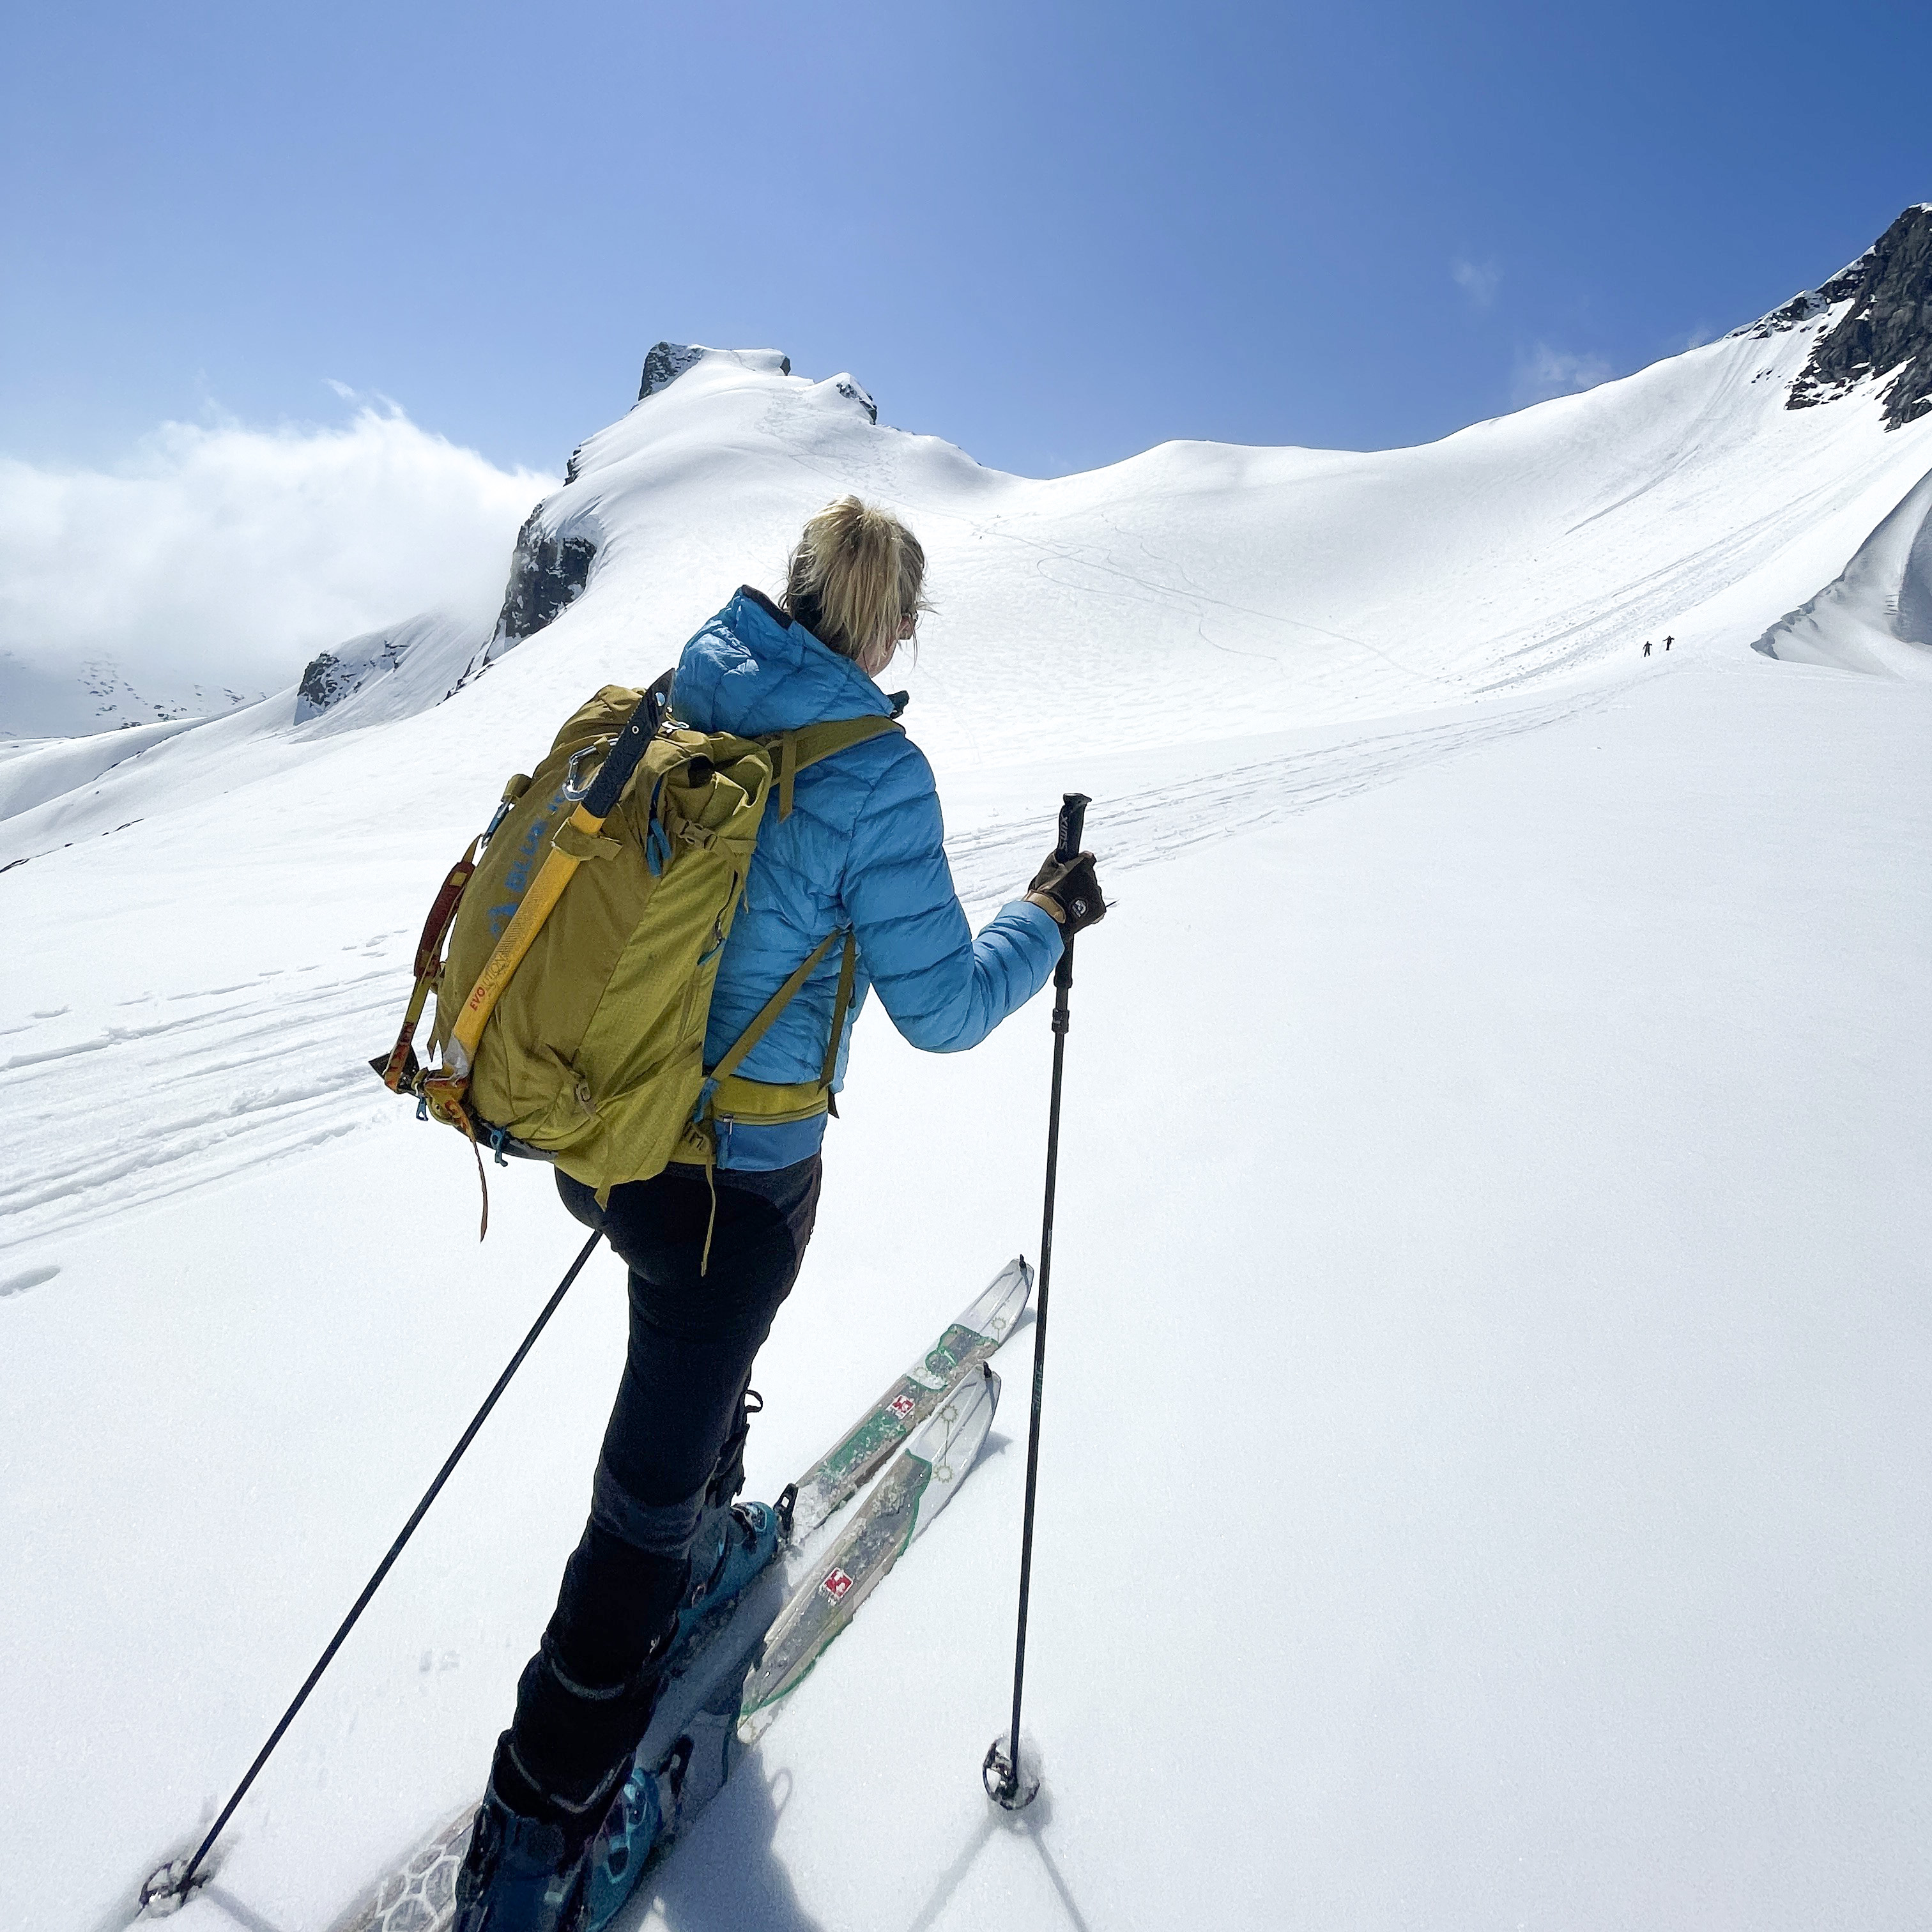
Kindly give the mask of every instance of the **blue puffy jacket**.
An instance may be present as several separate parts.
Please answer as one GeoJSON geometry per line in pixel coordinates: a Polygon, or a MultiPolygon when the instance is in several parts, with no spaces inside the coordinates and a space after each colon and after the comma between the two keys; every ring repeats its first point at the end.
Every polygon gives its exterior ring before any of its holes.
{"type": "MultiPolygon", "coordinates": [[[[973,1047],[1043,986],[1061,953],[1060,930],[1048,913],[1022,898],[1004,906],[976,939],[958,900],[944,850],[941,810],[926,758],[903,734],[892,732],[848,748],[798,774],[791,816],[781,822],[775,797],[766,812],[739,912],[719,965],[706,1043],[707,1065],[725,1054],[770,996],[827,934],[849,926],[856,937],[858,976],[832,1086],[842,1087],[851,1028],[873,986],[901,1033],[917,1048],[946,1052],[973,1047]]],[[[676,716],[698,728],[756,737],[819,722],[892,712],[892,704],[870,676],[755,592],[745,589],[688,642],[678,664],[671,702],[676,716]]],[[[772,1084],[816,1082],[821,1072],[836,995],[841,949],[836,946],[739,1068],[742,1078],[772,1084]]],[[[721,1121],[718,1166],[770,1170],[810,1156],[822,1142],[826,1116],[783,1125],[721,1121]]]]}

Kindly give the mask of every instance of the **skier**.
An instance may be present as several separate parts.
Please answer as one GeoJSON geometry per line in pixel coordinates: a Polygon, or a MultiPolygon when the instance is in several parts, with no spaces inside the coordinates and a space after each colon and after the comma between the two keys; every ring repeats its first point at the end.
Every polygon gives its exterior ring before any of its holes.
{"type": "Polygon", "coordinates": [[[1652,653],[1652,646],[1651,640],[1646,639],[1642,648],[1642,656],[1647,658],[1652,653]]]}
{"type": "MultiPolygon", "coordinates": [[[[538,1649],[520,1676],[513,1721],[500,1739],[458,1887],[454,1932],[574,1932],[584,1921],[589,1845],[647,1725],[676,1633],[739,1593],[776,1550],[776,1516],[761,1504],[729,1507],[741,1484],[752,1364],[798,1272],[814,1224],[826,1115],[764,1120],[744,1109],[718,1120],[716,1170],[674,1164],[654,1178],[612,1186],[605,1201],[560,1171],[556,1184],[570,1214],[605,1235],[630,1269],[628,1358],[592,1480],[591,1512],[538,1649]]],[[[902,734],[890,733],[800,771],[791,817],[768,814],[717,973],[705,1057],[712,1065],[831,928],[855,933],[860,962],[845,1040],[870,985],[910,1043],[936,1052],[971,1048],[1045,986],[1070,935],[1104,915],[1090,853],[1047,863],[975,938],[953,890],[931,767],[902,734]]],[[[848,496],[811,519],[790,557],[781,601],[746,586],[686,645],[672,687],[674,715],[699,729],[753,736],[895,709],[874,681],[914,632],[923,604],[923,550],[896,518],[848,496]]],[[[761,1036],[740,1070],[752,1082],[781,1085],[820,1078],[839,977],[836,951],[761,1036]]]]}
{"type": "Polygon", "coordinates": [[[1666,653],[1670,650],[1674,638],[1670,635],[1666,635],[1664,643],[1664,646],[1666,653]]]}

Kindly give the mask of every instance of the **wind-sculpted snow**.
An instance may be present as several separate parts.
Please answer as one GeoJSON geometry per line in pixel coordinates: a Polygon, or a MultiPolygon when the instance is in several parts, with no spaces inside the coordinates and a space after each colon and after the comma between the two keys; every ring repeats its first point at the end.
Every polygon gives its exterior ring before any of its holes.
{"type": "Polygon", "coordinates": [[[1842,573],[1806,603],[1784,616],[1755,642],[1754,648],[1766,657],[1912,679],[1932,679],[1932,471],[1928,471],[1860,548],[1842,573]]]}

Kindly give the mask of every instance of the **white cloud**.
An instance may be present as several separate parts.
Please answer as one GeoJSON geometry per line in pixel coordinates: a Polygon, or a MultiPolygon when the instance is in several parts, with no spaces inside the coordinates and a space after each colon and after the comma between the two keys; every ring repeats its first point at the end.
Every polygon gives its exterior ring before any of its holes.
{"type": "Polygon", "coordinates": [[[110,664],[148,697],[219,686],[252,694],[288,686],[318,648],[434,607],[482,615],[500,599],[518,525],[556,478],[497,469],[480,454],[418,428],[395,406],[380,410],[364,403],[342,428],[163,425],[113,471],[50,470],[0,456],[0,652],[36,685],[70,682],[87,664],[110,664]]]}
{"type": "Polygon", "coordinates": [[[1615,372],[1608,361],[1594,355],[1562,351],[1538,341],[1519,360],[1514,385],[1514,400],[1521,406],[1587,389],[1610,379],[1615,372]]]}
{"type": "Polygon", "coordinates": [[[1492,304],[1502,277],[1502,270],[1495,262],[1477,263],[1459,257],[1452,262],[1450,270],[1452,278],[1478,309],[1486,309],[1492,304]]]}

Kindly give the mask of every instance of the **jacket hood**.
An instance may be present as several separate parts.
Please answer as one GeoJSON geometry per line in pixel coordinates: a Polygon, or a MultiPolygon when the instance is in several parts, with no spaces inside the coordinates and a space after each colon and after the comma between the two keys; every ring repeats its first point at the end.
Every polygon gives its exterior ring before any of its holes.
{"type": "Polygon", "coordinates": [[[832,650],[757,591],[746,586],[686,644],[677,668],[672,701],[676,716],[698,729],[757,737],[816,723],[864,716],[895,715],[895,703],[859,665],[832,650]]]}

